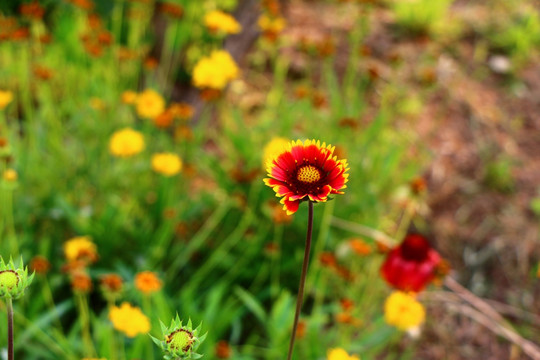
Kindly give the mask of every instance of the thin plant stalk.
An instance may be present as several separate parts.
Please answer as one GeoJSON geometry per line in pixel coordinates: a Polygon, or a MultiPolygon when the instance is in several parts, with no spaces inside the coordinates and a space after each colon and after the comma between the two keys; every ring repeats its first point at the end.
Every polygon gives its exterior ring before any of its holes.
{"type": "MultiPolygon", "coordinates": [[[[116,334],[114,328],[111,327],[110,338],[110,347],[111,345],[110,352],[110,359],[113,360],[117,360],[118,358],[117,351],[117,347],[116,334]]],[[[114,305],[115,307],[115,302],[113,298],[108,298],[108,307],[109,311],[110,311],[114,305]]]]}
{"type": "Polygon", "coordinates": [[[51,310],[55,315],[56,324],[61,333],[63,333],[63,330],[62,325],[60,319],[60,315],[57,310],[52,293],[48,280],[46,276],[44,276],[43,279],[42,292],[46,302],[47,302],[51,310]]]}
{"type": "MultiPolygon", "coordinates": [[[[146,315],[151,319],[153,318],[153,311],[152,302],[150,296],[145,294],[142,299],[143,305],[143,310],[146,315]]],[[[148,341],[145,348],[146,356],[145,358],[148,360],[153,360],[154,358],[153,348],[152,343],[148,341]]]]}
{"type": "Polygon", "coordinates": [[[80,318],[82,330],[82,336],[84,344],[85,349],[85,353],[89,356],[95,356],[95,351],[93,345],[90,328],[90,321],[88,305],[87,300],[85,295],[78,293],[76,297],[79,307],[80,318]]]}
{"type": "Polygon", "coordinates": [[[14,346],[13,325],[13,309],[12,300],[11,298],[7,298],[6,303],[7,301],[7,310],[8,332],[8,360],[14,360],[14,346]]]}
{"type": "Polygon", "coordinates": [[[309,207],[308,220],[307,232],[305,250],[299,287],[296,306],[294,321],[288,353],[287,360],[291,360],[292,356],[298,323],[300,313],[303,300],[305,282],[307,273],[312,238],[313,218],[313,202],[310,200],[308,200],[309,207]]]}

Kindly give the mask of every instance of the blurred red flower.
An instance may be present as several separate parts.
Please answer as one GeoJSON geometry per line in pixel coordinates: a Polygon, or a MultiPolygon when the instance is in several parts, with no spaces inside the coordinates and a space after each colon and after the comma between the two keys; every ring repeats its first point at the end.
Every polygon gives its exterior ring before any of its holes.
{"type": "Polygon", "coordinates": [[[437,267],[441,259],[440,255],[432,248],[427,240],[421,234],[408,234],[404,240],[400,245],[389,252],[381,268],[381,273],[383,277],[390,285],[399,290],[418,292],[424,289],[435,277],[437,267]]]}

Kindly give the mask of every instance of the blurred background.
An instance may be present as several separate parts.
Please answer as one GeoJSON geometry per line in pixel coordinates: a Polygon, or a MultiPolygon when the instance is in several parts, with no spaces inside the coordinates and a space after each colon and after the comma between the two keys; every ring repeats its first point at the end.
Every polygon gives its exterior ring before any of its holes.
{"type": "MultiPolygon", "coordinates": [[[[328,352],[337,347],[364,359],[539,359],[540,317],[540,181],[540,7],[535,0],[176,0],[55,0],[25,1],[1,1],[0,5],[0,256],[24,261],[37,275],[23,298],[15,302],[15,353],[24,359],[157,359],[163,356],[145,332],[162,339],[160,320],[168,325],[176,312],[209,333],[197,352],[209,359],[283,359],[288,347],[304,247],[308,205],[301,204],[297,213],[288,217],[271,189],[265,186],[266,162],[285,150],[288,141],[314,139],[335,145],[334,155],[349,162],[350,175],[345,194],[315,205],[314,240],[295,354],[295,358],[339,360],[328,352]],[[387,322],[384,305],[393,288],[379,275],[387,254],[411,232],[422,233],[442,259],[429,286],[417,295],[426,313],[422,326],[403,330],[387,322]],[[150,323],[150,330],[131,337],[111,317],[111,311],[125,301],[140,309],[150,323]]],[[[6,329],[0,326],[0,348],[6,348],[6,329]]],[[[0,324],[6,321],[5,305],[1,303],[0,324]]]]}

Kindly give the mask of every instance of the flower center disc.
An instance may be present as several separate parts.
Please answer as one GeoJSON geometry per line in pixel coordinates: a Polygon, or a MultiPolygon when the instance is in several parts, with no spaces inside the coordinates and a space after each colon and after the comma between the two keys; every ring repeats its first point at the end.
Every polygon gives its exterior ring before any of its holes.
{"type": "Polygon", "coordinates": [[[18,276],[14,271],[10,270],[7,270],[0,272],[0,286],[6,287],[7,289],[11,289],[15,287],[17,285],[18,281],[18,276]]]}
{"type": "Polygon", "coordinates": [[[177,349],[181,349],[184,351],[188,351],[191,346],[193,340],[193,336],[190,332],[183,329],[180,329],[173,333],[174,334],[169,335],[169,338],[167,342],[171,344],[171,347],[177,349]]]}
{"type": "Polygon", "coordinates": [[[312,183],[316,182],[321,179],[321,175],[319,170],[315,167],[311,165],[307,165],[302,167],[298,170],[297,177],[298,180],[305,183],[312,183]]]}

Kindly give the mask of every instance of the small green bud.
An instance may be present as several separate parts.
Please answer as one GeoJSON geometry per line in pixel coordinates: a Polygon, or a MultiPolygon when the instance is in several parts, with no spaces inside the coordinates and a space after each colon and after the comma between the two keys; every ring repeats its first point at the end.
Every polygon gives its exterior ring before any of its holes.
{"type": "Polygon", "coordinates": [[[189,320],[187,325],[183,326],[177,314],[175,319],[172,320],[170,328],[161,323],[162,332],[164,337],[164,341],[158,339],[151,336],[152,340],[161,348],[165,355],[164,356],[165,359],[178,359],[183,360],[198,359],[202,357],[202,355],[195,352],[199,346],[206,338],[206,334],[199,337],[198,335],[200,331],[201,325],[200,325],[193,331],[191,320],[189,320]]]}
{"type": "Polygon", "coordinates": [[[1,256],[0,259],[0,298],[8,298],[17,299],[24,295],[24,291],[32,282],[34,275],[28,276],[28,269],[24,267],[21,258],[20,266],[19,268],[15,267],[12,260],[6,264],[1,256]]]}

